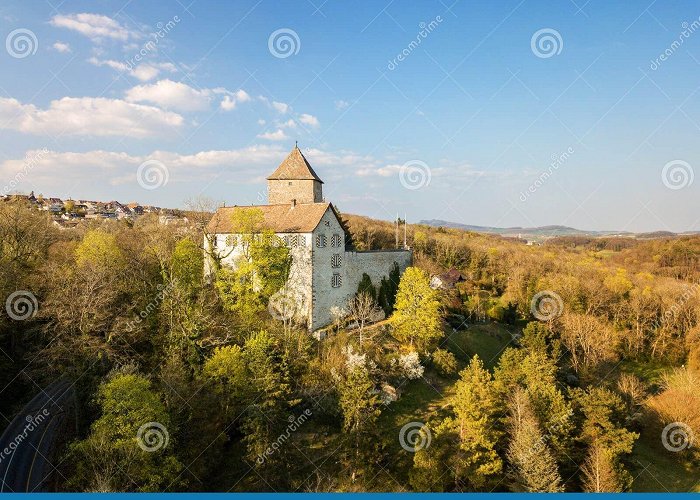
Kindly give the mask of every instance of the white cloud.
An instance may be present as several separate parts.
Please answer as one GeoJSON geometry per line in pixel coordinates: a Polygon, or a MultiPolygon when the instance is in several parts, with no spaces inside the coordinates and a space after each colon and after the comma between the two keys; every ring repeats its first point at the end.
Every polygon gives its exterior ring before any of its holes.
{"type": "Polygon", "coordinates": [[[214,89],[214,93],[225,93],[224,97],[220,104],[221,109],[225,111],[229,111],[235,109],[237,103],[250,101],[251,99],[248,93],[241,89],[235,92],[230,92],[224,89],[214,89]]]}
{"type": "Polygon", "coordinates": [[[69,44],[64,42],[56,41],[52,46],[53,49],[60,53],[67,53],[71,52],[71,48],[69,44]]]}
{"type": "Polygon", "coordinates": [[[319,121],[315,116],[308,114],[301,114],[299,118],[299,121],[303,124],[305,124],[313,127],[317,127],[320,125],[319,121]]]}
{"type": "MultiPolygon", "coordinates": [[[[136,175],[137,167],[147,160],[156,160],[162,162],[168,170],[170,182],[200,180],[219,175],[222,167],[237,169],[237,175],[247,177],[251,183],[260,179],[261,165],[269,169],[280,162],[288,152],[276,145],[258,145],[234,150],[213,150],[184,155],[179,153],[164,151],[154,151],[147,155],[134,155],[123,152],[113,152],[101,150],[82,152],[28,151],[23,158],[8,160],[0,163],[0,178],[12,179],[20,172],[26,172],[24,182],[28,184],[16,186],[16,191],[38,189],[51,194],[74,188],[76,179],[80,179],[83,186],[90,186],[93,191],[105,186],[132,183],[137,186],[136,175]],[[27,170],[27,158],[31,159],[31,169],[27,170]]],[[[86,192],[81,196],[89,196],[92,192],[86,192]]]]}
{"type": "Polygon", "coordinates": [[[220,106],[224,111],[228,111],[232,110],[236,107],[236,103],[235,99],[230,96],[226,95],[222,101],[221,100],[220,106]]]}
{"type": "Polygon", "coordinates": [[[154,78],[160,74],[161,70],[167,71],[172,73],[177,72],[177,67],[173,64],[168,62],[160,63],[155,62],[143,63],[135,67],[125,62],[99,59],[95,57],[88,58],[89,63],[99,67],[106,66],[120,72],[129,74],[141,81],[148,81],[154,78]]]}
{"type": "Polygon", "coordinates": [[[0,128],[10,129],[32,134],[103,136],[143,137],[156,135],[171,127],[180,127],[183,123],[183,116],[151,106],[136,104],[117,99],[84,97],[80,98],[66,97],[52,101],[47,109],[41,109],[32,104],[23,104],[13,98],[0,98],[0,128]]]}
{"type": "Polygon", "coordinates": [[[138,38],[138,34],[129,30],[117,21],[107,16],[98,14],[86,13],[64,15],[60,14],[55,16],[50,20],[50,24],[56,27],[63,28],[78,32],[94,41],[100,41],[105,38],[125,42],[131,38],[138,38]]]}
{"type": "Polygon", "coordinates": [[[288,139],[287,135],[286,135],[282,129],[279,129],[275,131],[257,135],[257,137],[262,139],[276,141],[280,141],[288,139]]]}
{"type": "Polygon", "coordinates": [[[183,83],[166,79],[157,81],[153,84],[135,86],[126,92],[126,100],[130,102],[146,102],[158,105],[162,107],[184,111],[199,111],[208,109],[212,99],[212,92],[208,89],[197,90],[183,83]]]}
{"type": "Polygon", "coordinates": [[[280,113],[284,114],[288,112],[289,108],[288,104],[282,102],[272,101],[272,106],[274,109],[280,113]]]}
{"type": "Polygon", "coordinates": [[[337,110],[342,110],[348,108],[350,105],[350,103],[344,100],[337,100],[339,101],[335,101],[334,105],[337,110]]]}
{"type": "Polygon", "coordinates": [[[295,128],[297,127],[297,123],[292,119],[290,119],[285,122],[281,123],[279,126],[282,128],[295,128]]]}
{"type": "Polygon", "coordinates": [[[257,123],[262,126],[266,124],[266,120],[262,119],[258,119],[257,123]]]}

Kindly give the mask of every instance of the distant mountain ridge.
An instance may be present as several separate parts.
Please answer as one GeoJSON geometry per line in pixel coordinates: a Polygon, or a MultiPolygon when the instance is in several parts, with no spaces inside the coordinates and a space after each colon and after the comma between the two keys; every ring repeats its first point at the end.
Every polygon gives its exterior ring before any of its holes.
{"type": "MultiPolygon", "coordinates": [[[[534,227],[514,227],[500,228],[496,227],[471,225],[436,219],[422,220],[418,223],[435,227],[442,227],[512,237],[520,237],[526,239],[540,239],[563,236],[586,236],[597,237],[610,236],[633,237],[643,237],[652,238],[677,236],[677,233],[665,231],[659,231],[648,233],[635,233],[627,231],[587,231],[561,225],[553,225],[534,227]]],[[[697,232],[689,232],[684,234],[697,234],[697,232]]]]}

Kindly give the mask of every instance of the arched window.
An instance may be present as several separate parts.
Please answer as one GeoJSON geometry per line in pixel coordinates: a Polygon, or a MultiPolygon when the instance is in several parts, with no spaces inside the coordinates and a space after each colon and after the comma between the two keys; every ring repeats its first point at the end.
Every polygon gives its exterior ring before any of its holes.
{"type": "Polygon", "coordinates": [[[342,238],[340,234],[333,234],[331,241],[331,246],[336,248],[341,246],[342,244],[342,238]]]}
{"type": "Polygon", "coordinates": [[[331,259],[332,268],[340,268],[342,264],[342,258],[340,254],[334,254],[331,259]]]}

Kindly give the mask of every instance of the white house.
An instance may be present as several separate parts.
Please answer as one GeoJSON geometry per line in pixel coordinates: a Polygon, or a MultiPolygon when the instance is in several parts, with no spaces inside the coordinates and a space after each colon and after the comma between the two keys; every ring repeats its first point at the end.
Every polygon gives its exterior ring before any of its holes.
{"type": "MultiPolygon", "coordinates": [[[[349,301],[355,294],[364,272],[369,275],[374,285],[378,287],[383,277],[387,277],[396,262],[401,272],[411,265],[412,252],[405,249],[359,252],[346,248],[346,236],[334,206],[323,199],[322,192],[323,183],[296,146],[283,162],[268,178],[268,205],[257,205],[264,217],[264,224],[284,240],[291,250],[292,264],[286,288],[294,299],[294,319],[313,331],[327,325],[332,321],[331,308],[335,306],[346,308],[349,301]]],[[[252,208],[248,206],[220,207],[208,225],[208,231],[213,242],[215,252],[222,257],[222,265],[234,266],[241,253],[240,246],[235,245],[236,234],[232,232],[234,211],[252,208]]],[[[211,273],[211,263],[207,262],[206,272],[211,273]]],[[[205,239],[205,245],[209,246],[209,241],[205,239]]]]}

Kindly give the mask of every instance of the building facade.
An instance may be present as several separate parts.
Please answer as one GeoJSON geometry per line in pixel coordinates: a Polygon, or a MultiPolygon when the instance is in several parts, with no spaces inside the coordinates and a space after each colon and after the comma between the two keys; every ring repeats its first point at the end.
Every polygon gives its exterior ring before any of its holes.
{"type": "MultiPolygon", "coordinates": [[[[262,212],[265,227],[275,232],[291,250],[292,262],[285,293],[293,298],[293,317],[297,323],[305,325],[313,331],[326,326],[333,321],[332,312],[334,307],[347,309],[348,303],[355,295],[363,274],[369,275],[374,285],[378,287],[382,279],[388,275],[396,263],[402,273],[411,264],[412,252],[406,249],[358,252],[346,247],[347,237],[334,206],[322,198],[322,181],[296,146],[289,155],[268,178],[268,205],[221,207],[208,225],[209,240],[205,239],[205,245],[214,245],[209,250],[220,257],[222,265],[235,267],[242,255],[242,249],[235,243],[238,236],[232,227],[235,211],[256,208],[262,212]]],[[[212,272],[211,262],[207,262],[207,274],[212,272]]]]}

